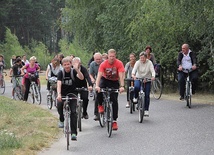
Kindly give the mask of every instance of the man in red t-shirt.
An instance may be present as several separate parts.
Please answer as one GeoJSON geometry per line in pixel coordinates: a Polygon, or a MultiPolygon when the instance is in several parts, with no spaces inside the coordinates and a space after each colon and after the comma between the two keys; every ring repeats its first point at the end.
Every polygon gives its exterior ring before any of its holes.
{"type": "MultiPolygon", "coordinates": [[[[108,59],[101,63],[98,72],[96,82],[96,90],[98,91],[97,99],[99,104],[98,109],[99,113],[103,113],[104,111],[104,109],[102,105],[103,98],[101,93],[98,93],[100,92],[100,88],[106,88],[106,87],[110,88],[119,89],[119,91],[121,94],[124,90],[124,75],[125,71],[123,63],[120,60],[116,59],[116,52],[114,49],[110,49],[108,52],[108,59]]],[[[117,130],[118,128],[116,120],[117,120],[118,116],[118,94],[116,93],[112,93],[110,97],[111,102],[112,100],[113,112],[113,121],[112,128],[113,130],[117,130]]]]}

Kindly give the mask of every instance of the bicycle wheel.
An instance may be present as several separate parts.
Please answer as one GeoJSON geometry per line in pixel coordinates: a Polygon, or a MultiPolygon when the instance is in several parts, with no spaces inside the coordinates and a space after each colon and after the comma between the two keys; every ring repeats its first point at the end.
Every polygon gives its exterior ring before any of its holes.
{"type": "Polygon", "coordinates": [[[132,101],[130,99],[129,101],[130,112],[132,115],[133,111],[133,107],[134,105],[132,101]]]}
{"type": "Polygon", "coordinates": [[[145,107],[144,109],[145,104],[144,100],[141,96],[138,101],[138,111],[139,123],[142,123],[144,115],[145,107]]]}
{"type": "Polygon", "coordinates": [[[40,86],[34,85],[34,89],[35,93],[34,91],[35,97],[35,99],[36,103],[40,105],[41,103],[41,93],[39,87],[40,86]]]}
{"type": "Polygon", "coordinates": [[[186,95],[186,99],[187,105],[190,109],[191,107],[191,98],[190,87],[190,83],[188,83],[188,84],[186,95]]]}
{"type": "Polygon", "coordinates": [[[80,133],[82,130],[81,120],[82,110],[82,101],[79,101],[78,110],[78,126],[80,133]]]}
{"type": "Polygon", "coordinates": [[[57,99],[55,98],[57,98],[57,94],[56,90],[53,90],[52,97],[53,104],[56,108],[57,99]]]}
{"type": "Polygon", "coordinates": [[[153,95],[156,100],[157,98],[157,100],[161,98],[162,92],[163,90],[162,85],[159,79],[157,77],[154,82],[153,80],[152,83],[152,89],[151,90],[153,95]]]}
{"type": "Polygon", "coordinates": [[[22,91],[20,86],[16,86],[14,89],[14,94],[15,100],[23,100],[23,96],[22,91]]]}
{"type": "Polygon", "coordinates": [[[112,103],[109,103],[109,105],[107,107],[106,113],[107,111],[106,115],[107,113],[107,123],[106,121],[107,125],[107,131],[108,137],[110,137],[112,133],[112,128],[113,118],[113,114],[112,103]]]}
{"type": "Polygon", "coordinates": [[[69,141],[70,129],[69,131],[70,127],[70,123],[69,110],[70,109],[66,108],[65,115],[64,127],[64,131],[66,139],[67,145],[67,150],[69,150],[69,141]]]}
{"type": "Polygon", "coordinates": [[[1,82],[0,89],[0,93],[3,94],[4,94],[5,90],[5,83],[4,79],[1,79],[0,84],[1,82]]]}
{"type": "Polygon", "coordinates": [[[35,102],[34,89],[33,85],[30,85],[30,89],[29,94],[31,102],[34,104],[35,102]]]}
{"type": "Polygon", "coordinates": [[[53,101],[52,96],[52,92],[51,95],[47,95],[47,105],[48,109],[52,110],[50,109],[52,109],[53,101]]]}

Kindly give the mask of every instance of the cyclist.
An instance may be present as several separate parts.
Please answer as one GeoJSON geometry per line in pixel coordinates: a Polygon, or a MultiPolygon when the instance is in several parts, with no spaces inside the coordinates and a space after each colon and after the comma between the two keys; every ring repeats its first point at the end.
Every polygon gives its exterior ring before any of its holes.
{"type": "Polygon", "coordinates": [[[40,71],[40,66],[39,68],[38,64],[34,63],[36,62],[36,57],[34,56],[33,55],[30,59],[29,64],[24,65],[21,69],[21,75],[25,75],[24,76],[22,80],[22,85],[26,86],[25,87],[24,100],[25,101],[29,100],[28,99],[29,90],[30,86],[30,82],[28,73],[35,74],[36,74],[36,84],[39,85],[38,73],[36,72],[40,71]],[[24,72],[25,68],[26,70],[26,75],[24,72]]]}
{"type": "Polygon", "coordinates": [[[156,65],[156,61],[155,57],[153,53],[152,52],[151,54],[152,50],[151,46],[147,45],[149,46],[146,46],[145,51],[147,55],[147,60],[148,58],[151,62],[152,60],[153,65],[155,66],[156,65]]]}
{"type": "Polygon", "coordinates": [[[20,58],[17,58],[14,65],[13,66],[11,71],[10,69],[10,75],[13,75],[12,80],[13,85],[12,94],[12,99],[14,99],[14,89],[16,86],[16,78],[20,78],[19,79],[20,82],[22,78],[20,77],[15,77],[21,74],[22,62],[20,58]]]}
{"type": "MultiPolygon", "coordinates": [[[[147,54],[145,52],[141,52],[139,56],[140,56],[140,60],[139,60],[136,62],[132,71],[132,78],[135,80],[134,85],[134,95],[133,102],[137,102],[137,98],[138,98],[141,85],[141,84],[140,80],[137,80],[137,78],[151,79],[153,82],[155,79],[155,72],[154,67],[151,61],[147,59],[147,54]]],[[[145,84],[143,87],[145,94],[145,111],[144,115],[147,116],[149,116],[149,110],[150,98],[151,82],[146,82],[146,79],[145,82],[144,80],[145,84]]]]}
{"type": "Polygon", "coordinates": [[[179,52],[177,60],[178,70],[178,82],[179,86],[180,100],[184,100],[185,86],[185,78],[187,75],[187,73],[182,71],[182,69],[191,69],[194,71],[190,72],[190,80],[192,83],[192,94],[195,94],[195,91],[197,84],[198,73],[196,63],[197,65],[196,57],[195,53],[194,53],[189,49],[189,45],[187,44],[183,44],[182,46],[182,50],[183,51],[179,52]]]}
{"type": "MultiPolygon", "coordinates": [[[[89,69],[89,75],[91,79],[92,83],[95,83],[98,72],[99,67],[102,62],[102,54],[98,52],[94,54],[94,60],[95,61],[91,62],[89,69]]],[[[97,99],[95,99],[94,112],[94,116],[95,114],[94,118],[95,122],[97,120],[99,120],[98,115],[98,104],[97,99]]]]}
{"type": "MultiPolygon", "coordinates": [[[[97,97],[99,105],[98,108],[99,113],[103,113],[104,111],[104,107],[103,109],[102,102],[103,100],[102,95],[100,92],[100,88],[107,88],[105,87],[119,89],[119,90],[121,94],[124,90],[124,74],[125,70],[123,64],[120,60],[116,59],[116,52],[114,49],[110,49],[108,52],[108,59],[101,63],[101,64],[98,71],[96,82],[96,89],[98,92],[97,97]],[[119,87],[120,84],[120,89],[119,87]]],[[[117,130],[118,128],[117,122],[118,114],[118,94],[116,93],[112,93],[110,96],[110,100],[114,103],[112,104],[113,110],[113,121],[112,128],[113,130],[117,130]]]]}
{"type": "MultiPolygon", "coordinates": [[[[0,79],[4,78],[3,77],[3,70],[6,66],[4,60],[4,56],[2,55],[0,55],[0,79]]],[[[2,87],[2,80],[0,80],[0,87],[2,87]]]]}
{"type": "Polygon", "coordinates": [[[47,80],[51,77],[57,77],[57,76],[59,72],[62,68],[61,64],[60,63],[59,59],[55,58],[53,59],[52,60],[50,64],[48,64],[46,71],[46,76],[47,84],[48,96],[50,93],[50,82],[47,80]]]}
{"type": "MultiPolygon", "coordinates": [[[[132,76],[131,77],[132,73],[131,75],[135,62],[136,62],[136,58],[134,53],[131,53],[129,56],[129,60],[131,60],[127,63],[126,63],[125,67],[125,71],[127,74],[127,78],[131,78],[132,76]]],[[[129,106],[129,88],[131,85],[131,81],[127,81],[127,102],[128,100],[126,107],[127,108],[129,108],[130,104],[129,106]]]]}
{"type": "Polygon", "coordinates": [[[27,59],[26,55],[23,55],[22,58],[23,65],[30,63],[29,62],[27,59]]]}
{"type": "MultiPolygon", "coordinates": [[[[89,86],[88,89],[90,92],[92,89],[93,84],[92,83],[87,70],[84,66],[81,65],[81,61],[79,57],[75,57],[74,59],[73,57],[72,64],[75,63],[76,65],[76,63],[80,64],[78,66],[78,70],[79,68],[84,77],[84,79],[77,79],[76,82],[76,86],[79,88],[83,88],[81,87],[87,88],[87,81],[89,86]]],[[[88,91],[83,91],[80,93],[80,97],[83,101],[83,111],[82,118],[88,119],[89,117],[87,112],[88,102],[89,102],[88,95],[88,91]]]]}
{"type": "Polygon", "coordinates": [[[103,53],[102,55],[102,59],[103,61],[108,59],[108,54],[107,53],[103,53]]]}
{"type": "Polygon", "coordinates": [[[11,69],[15,63],[16,59],[16,56],[14,55],[13,54],[10,60],[10,61],[11,69]]]}
{"type": "MultiPolygon", "coordinates": [[[[58,100],[57,104],[57,108],[59,116],[59,125],[58,123],[59,128],[63,128],[64,126],[63,104],[62,100],[62,96],[65,96],[70,93],[73,93],[77,95],[77,92],[75,91],[76,87],[76,82],[74,81],[78,79],[83,80],[84,78],[84,77],[79,68],[79,64],[77,62],[73,62],[73,70],[72,67],[70,57],[66,57],[62,59],[62,64],[63,70],[60,70],[58,74],[57,81],[57,90],[58,94],[57,99],[58,100]],[[73,75],[74,79],[71,77],[71,73],[73,75]]],[[[70,115],[71,134],[71,139],[73,140],[77,140],[77,118],[76,109],[77,101],[75,100],[70,100],[70,104],[69,104],[71,112],[70,115]]]]}

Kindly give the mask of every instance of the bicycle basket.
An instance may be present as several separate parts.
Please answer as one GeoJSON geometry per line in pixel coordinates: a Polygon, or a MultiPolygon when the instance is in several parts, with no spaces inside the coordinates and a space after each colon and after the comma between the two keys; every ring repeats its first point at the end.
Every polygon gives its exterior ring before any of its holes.
{"type": "Polygon", "coordinates": [[[56,89],[57,85],[57,77],[52,77],[48,79],[49,82],[53,89],[56,89]]]}
{"type": "Polygon", "coordinates": [[[29,74],[29,80],[32,81],[37,81],[38,77],[36,74],[29,74]]]}

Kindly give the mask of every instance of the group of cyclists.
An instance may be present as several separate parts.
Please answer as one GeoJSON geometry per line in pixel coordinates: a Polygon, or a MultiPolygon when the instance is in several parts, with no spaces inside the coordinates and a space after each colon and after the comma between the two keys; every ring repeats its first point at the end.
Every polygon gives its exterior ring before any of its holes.
{"type": "MultiPolygon", "coordinates": [[[[112,49],[108,50],[107,54],[102,54],[98,52],[94,52],[92,61],[89,64],[89,71],[81,63],[81,59],[72,55],[64,57],[62,54],[55,56],[47,67],[46,74],[47,86],[48,94],[50,90],[50,84],[47,80],[51,77],[57,77],[57,109],[59,116],[59,121],[58,125],[60,129],[64,127],[63,102],[62,97],[70,93],[77,94],[76,88],[86,87],[90,93],[94,87],[96,91],[96,95],[94,109],[94,119],[95,121],[99,120],[98,114],[105,112],[102,104],[103,100],[102,94],[100,91],[101,88],[111,88],[118,89],[120,93],[125,92],[125,85],[124,78],[132,78],[134,81],[134,91],[131,98],[128,95],[130,94],[128,89],[132,82],[127,81],[127,101],[126,107],[129,108],[129,99],[133,100],[133,102],[137,102],[138,95],[140,90],[141,84],[140,80],[144,78],[144,84],[143,88],[145,93],[145,111],[144,115],[148,117],[149,115],[151,81],[155,80],[156,73],[155,70],[156,61],[151,47],[147,46],[144,51],[139,54],[139,59],[138,61],[134,53],[129,54],[129,61],[124,68],[123,62],[116,58],[116,50],[112,49]],[[149,78],[149,81],[145,80],[149,78]]],[[[178,77],[180,100],[184,99],[185,77],[186,73],[182,71],[182,68],[192,68],[193,72],[190,73],[190,78],[193,82],[193,92],[195,92],[197,77],[197,71],[195,54],[190,50],[188,44],[182,44],[182,52],[179,52],[177,61],[178,67],[178,77]]],[[[24,87],[24,101],[27,101],[28,97],[30,82],[28,73],[34,74],[41,70],[36,60],[36,57],[32,56],[29,60],[29,62],[26,61],[26,56],[23,55],[24,59],[18,58],[15,60],[11,70],[11,75],[12,73],[14,78],[17,75],[23,75],[22,84],[24,87]]],[[[77,100],[71,100],[69,105],[71,111],[70,115],[71,135],[71,140],[77,140],[77,117],[76,112],[77,100]]],[[[113,111],[113,119],[112,130],[118,130],[117,117],[118,119],[118,94],[113,92],[110,96],[110,100],[112,101],[113,111]]],[[[83,109],[82,118],[88,119],[89,117],[87,110],[89,100],[87,91],[85,92],[81,92],[80,96],[83,101],[83,109]]],[[[2,64],[3,58],[0,54],[0,67],[2,64]]],[[[40,85],[38,73],[36,83],[40,85]]],[[[12,91],[12,97],[14,94],[12,91]]]]}

